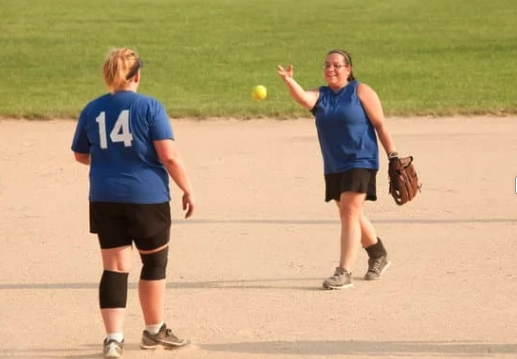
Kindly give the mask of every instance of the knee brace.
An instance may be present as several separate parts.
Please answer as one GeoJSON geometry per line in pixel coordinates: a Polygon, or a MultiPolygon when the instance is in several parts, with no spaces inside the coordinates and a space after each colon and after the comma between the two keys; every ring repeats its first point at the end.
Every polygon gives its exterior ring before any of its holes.
{"type": "Polygon", "coordinates": [[[166,270],[168,259],[168,251],[169,247],[167,246],[161,250],[153,253],[147,254],[140,254],[141,259],[143,264],[141,272],[140,279],[147,280],[161,280],[166,278],[166,270]]]}
{"type": "Polygon", "coordinates": [[[101,309],[108,308],[125,308],[127,303],[128,277],[129,273],[116,272],[104,270],[101,279],[99,287],[99,303],[101,309]]]}

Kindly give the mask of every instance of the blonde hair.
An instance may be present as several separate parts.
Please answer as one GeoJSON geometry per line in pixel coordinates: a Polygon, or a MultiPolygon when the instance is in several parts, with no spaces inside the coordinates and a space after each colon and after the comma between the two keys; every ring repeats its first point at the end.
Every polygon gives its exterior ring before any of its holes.
{"type": "Polygon", "coordinates": [[[142,61],[134,50],[126,48],[118,48],[111,50],[103,65],[103,76],[106,86],[113,92],[127,88],[132,79],[143,65],[142,61]]]}

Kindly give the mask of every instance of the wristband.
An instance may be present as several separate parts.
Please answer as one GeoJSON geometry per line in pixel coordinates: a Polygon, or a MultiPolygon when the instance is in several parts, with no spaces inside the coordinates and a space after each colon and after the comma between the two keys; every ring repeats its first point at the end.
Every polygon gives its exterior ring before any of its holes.
{"type": "Polygon", "coordinates": [[[388,159],[396,158],[400,157],[399,156],[398,152],[394,151],[390,152],[388,155],[388,159]]]}

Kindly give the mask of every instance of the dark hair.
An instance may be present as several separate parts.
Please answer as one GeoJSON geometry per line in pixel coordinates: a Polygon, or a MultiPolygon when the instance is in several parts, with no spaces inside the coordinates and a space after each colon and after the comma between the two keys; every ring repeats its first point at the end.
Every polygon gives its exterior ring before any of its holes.
{"type": "Polygon", "coordinates": [[[343,56],[345,61],[345,65],[349,66],[351,69],[350,73],[347,79],[347,81],[351,81],[355,80],[355,77],[353,73],[352,60],[351,54],[348,51],[339,49],[334,49],[330,51],[329,51],[326,56],[328,56],[332,54],[339,54],[343,56]]]}

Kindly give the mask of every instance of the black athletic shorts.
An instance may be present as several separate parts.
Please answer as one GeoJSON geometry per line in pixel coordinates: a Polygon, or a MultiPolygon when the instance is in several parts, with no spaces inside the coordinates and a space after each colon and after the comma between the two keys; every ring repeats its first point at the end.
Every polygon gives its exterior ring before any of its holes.
{"type": "Polygon", "coordinates": [[[377,170],[358,168],[354,168],[341,173],[336,173],[325,175],[325,201],[328,202],[332,200],[339,201],[342,192],[351,192],[366,193],[366,200],[375,201],[377,200],[376,189],[376,180],[377,170]]]}
{"type": "Polygon", "coordinates": [[[89,211],[90,232],[98,235],[99,244],[102,249],[106,249],[132,245],[133,241],[137,249],[144,250],[154,250],[168,243],[170,236],[171,219],[170,206],[169,202],[154,204],[139,204],[104,202],[90,202],[89,211]]]}

